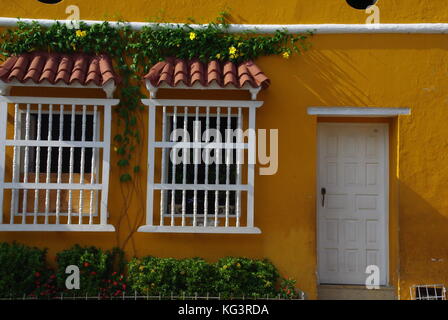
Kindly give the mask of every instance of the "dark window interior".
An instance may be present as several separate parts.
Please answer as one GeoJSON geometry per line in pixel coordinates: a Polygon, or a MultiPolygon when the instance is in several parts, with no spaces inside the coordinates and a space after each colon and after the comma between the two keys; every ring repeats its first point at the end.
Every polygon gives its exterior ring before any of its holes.
{"type": "MultiPolygon", "coordinates": [[[[71,141],[71,114],[65,114],[63,120],[63,141],[71,141]]],[[[60,128],[59,126],[60,114],[52,114],[52,121],[51,140],[59,140],[60,128]]],[[[76,114],[75,116],[74,141],[82,141],[82,114],[76,114]]],[[[41,114],[41,140],[47,140],[49,132],[49,114],[41,114]]],[[[85,137],[85,141],[93,141],[93,115],[86,115],[85,137]]],[[[70,157],[70,148],[65,146],[62,150],[62,173],[69,173],[70,157]]],[[[51,173],[58,173],[58,167],[59,147],[52,147],[51,152],[51,173]]],[[[40,147],[40,172],[45,174],[47,166],[48,147],[40,147]]],[[[81,161],[81,148],[74,148],[73,165],[73,173],[80,173],[81,161]]],[[[92,148],[85,148],[84,167],[84,173],[92,173],[92,168],[91,160],[92,158],[92,148]]],[[[31,121],[36,125],[32,126],[34,132],[31,133],[31,139],[36,139],[37,135],[37,126],[38,114],[31,114],[31,121]]],[[[29,171],[31,172],[35,172],[35,164],[36,150],[33,148],[29,171]]]]}
{"type": "Polygon", "coordinates": [[[442,300],[443,292],[443,288],[439,287],[416,287],[415,290],[415,295],[417,300],[442,300]]]}
{"type": "MultiPolygon", "coordinates": [[[[194,149],[190,149],[190,160],[186,167],[186,184],[194,184],[194,168],[195,166],[193,161],[194,149]]],[[[220,150],[221,154],[221,164],[218,165],[219,171],[218,179],[220,184],[226,184],[226,167],[225,162],[226,156],[224,150],[220,150]]],[[[232,163],[229,167],[229,184],[236,184],[236,151],[232,150],[232,163]]],[[[205,184],[205,165],[202,156],[203,149],[201,151],[201,161],[197,166],[198,170],[197,179],[198,184],[205,184]]],[[[197,191],[197,214],[204,214],[204,207],[205,191],[197,191]]],[[[188,190],[186,193],[186,213],[193,213],[194,191],[188,190]]],[[[227,114],[220,117],[220,130],[222,142],[226,142],[227,114]]],[[[214,213],[216,196],[215,191],[208,191],[208,213],[214,213]]],[[[215,184],[216,174],[216,164],[213,163],[208,166],[208,184],[215,184]]],[[[178,185],[183,183],[183,164],[177,164],[175,181],[178,185]]],[[[189,116],[187,126],[190,137],[190,142],[194,140],[193,129],[195,116],[189,116]]],[[[167,177],[167,183],[171,183],[173,173],[172,169],[173,165],[169,157],[169,153],[167,153],[168,160],[167,177]]],[[[218,202],[219,206],[224,206],[226,202],[226,191],[218,191],[218,202]]],[[[236,198],[236,191],[229,191],[229,206],[235,206],[236,198]]],[[[201,129],[200,140],[202,136],[206,129],[206,117],[197,117],[201,124],[201,129]]],[[[175,191],[175,203],[178,205],[182,204],[182,191],[175,191]]],[[[209,119],[209,128],[213,129],[217,129],[217,118],[212,116],[209,119]]],[[[232,116],[230,120],[230,129],[237,129],[237,117],[232,116]]],[[[184,117],[177,117],[177,128],[182,130],[184,122],[184,117]]],[[[170,212],[170,204],[172,191],[167,191],[168,213],[170,212]]],[[[173,128],[173,117],[170,117],[170,128],[173,128]]],[[[211,157],[215,157],[215,149],[209,153],[211,157]]],[[[177,150],[180,157],[182,154],[182,150],[177,150]]],[[[234,209],[231,208],[230,214],[234,214],[234,209]]],[[[236,143],[236,136],[232,141],[236,143]]],[[[214,142],[212,137],[210,142],[214,142]]],[[[177,139],[180,143],[181,138],[177,139]]]]}

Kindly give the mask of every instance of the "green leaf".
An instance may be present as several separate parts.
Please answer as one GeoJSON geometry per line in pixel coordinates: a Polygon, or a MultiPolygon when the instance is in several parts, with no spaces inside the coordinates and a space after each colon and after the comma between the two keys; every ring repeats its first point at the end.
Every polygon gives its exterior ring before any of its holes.
{"type": "Polygon", "coordinates": [[[123,155],[127,152],[126,151],[125,147],[122,146],[118,148],[117,152],[119,155],[123,155]]]}
{"type": "Polygon", "coordinates": [[[117,163],[118,166],[123,167],[129,165],[129,161],[126,159],[120,159],[117,163]]]}
{"type": "Polygon", "coordinates": [[[124,139],[123,138],[121,134],[117,134],[116,136],[115,134],[114,141],[119,142],[120,142],[124,139]]]}
{"type": "Polygon", "coordinates": [[[123,182],[128,182],[132,180],[132,178],[130,174],[128,173],[124,173],[126,174],[122,174],[120,177],[120,181],[123,182]]]}

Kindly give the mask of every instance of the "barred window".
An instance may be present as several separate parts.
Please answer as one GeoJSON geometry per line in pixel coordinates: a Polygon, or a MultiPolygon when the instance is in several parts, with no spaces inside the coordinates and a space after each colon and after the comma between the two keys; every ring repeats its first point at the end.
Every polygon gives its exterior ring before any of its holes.
{"type": "Polygon", "coordinates": [[[138,230],[146,232],[260,233],[259,229],[254,227],[253,206],[253,192],[255,139],[255,110],[263,103],[256,101],[184,100],[170,100],[151,99],[142,101],[149,106],[148,202],[147,217],[147,224],[138,230]]]}
{"type": "MultiPolygon", "coordinates": [[[[203,161],[199,161],[195,166],[194,150],[186,149],[179,149],[179,158],[189,157],[186,165],[173,163],[172,157],[166,157],[168,171],[167,176],[167,182],[173,181],[177,184],[207,184],[210,182],[217,184],[226,184],[235,185],[237,181],[237,175],[236,152],[232,149],[228,149],[230,160],[228,167],[221,159],[226,159],[226,150],[222,149],[214,149],[210,150],[210,157],[215,157],[217,160],[214,165],[206,165],[203,161]]],[[[194,210],[197,215],[196,219],[198,224],[204,225],[204,215],[207,213],[213,213],[216,208],[218,212],[218,216],[224,216],[227,210],[229,217],[234,218],[236,213],[236,191],[218,191],[212,192],[206,191],[184,190],[168,190],[164,199],[164,215],[168,218],[173,210],[176,217],[183,214],[183,203],[185,206],[185,213],[187,217],[192,217],[194,210]],[[169,200],[174,197],[174,208],[169,200]]],[[[176,120],[181,124],[186,124],[185,134],[189,137],[189,141],[196,135],[195,130],[198,130],[197,134],[201,137],[205,136],[208,130],[218,130],[220,137],[226,137],[226,130],[230,129],[232,131],[237,130],[238,116],[233,114],[229,117],[215,114],[209,114],[207,121],[207,116],[200,116],[196,119],[195,114],[189,113],[188,115],[176,116],[176,120]]],[[[173,131],[174,117],[171,113],[169,116],[169,132],[173,131]]],[[[209,226],[214,224],[213,218],[209,218],[209,226]]],[[[232,137],[233,143],[236,143],[236,137],[232,137]]],[[[177,142],[181,142],[181,136],[177,142]]],[[[170,148],[170,153],[174,150],[170,148]]]]}
{"type": "Polygon", "coordinates": [[[111,107],[119,100],[104,99],[41,98],[35,97],[2,97],[0,102],[1,106],[0,129],[0,163],[5,170],[0,170],[0,205],[6,201],[8,209],[0,213],[0,230],[13,231],[113,231],[113,227],[107,224],[107,202],[109,171],[111,107]]]}

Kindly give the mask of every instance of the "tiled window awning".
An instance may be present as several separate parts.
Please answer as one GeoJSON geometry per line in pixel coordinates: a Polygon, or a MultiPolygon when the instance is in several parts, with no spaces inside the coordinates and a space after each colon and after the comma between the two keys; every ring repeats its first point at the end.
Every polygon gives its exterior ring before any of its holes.
{"type": "Polygon", "coordinates": [[[40,52],[32,52],[10,57],[0,66],[0,83],[2,87],[17,86],[56,86],[86,88],[103,88],[107,93],[114,90],[120,79],[113,69],[112,62],[108,56],[103,54],[97,55],[92,55],[81,53],[67,54],[40,52]]]}
{"type": "Polygon", "coordinates": [[[261,89],[267,88],[270,84],[269,79],[254,62],[248,61],[237,64],[229,61],[221,62],[214,60],[207,63],[202,62],[196,59],[192,60],[186,60],[174,58],[169,58],[156,64],[150,69],[149,73],[144,76],[149,91],[155,93],[158,88],[197,89],[244,89],[258,92],[261,89]]]}

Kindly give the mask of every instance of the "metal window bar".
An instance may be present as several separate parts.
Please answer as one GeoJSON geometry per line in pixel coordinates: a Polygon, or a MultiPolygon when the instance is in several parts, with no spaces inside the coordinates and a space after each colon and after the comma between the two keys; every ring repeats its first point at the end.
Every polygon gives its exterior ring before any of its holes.
{"type": "Polygon", "coordinates": [[[431,284],[427,285],[414,285],[410,287],[410,291],[411,299],[414,300],[446,300],[446,288],[444,285],[440,284],[431,284]]]}
{"type": "Polygon", "coordinates": [[[5,208],[0,214],[0,231],[114,231],[113,226],[107,224],[107,208],[109,173],[111,107],[120,101],[113,99],[51,98],[29,97],[11,97],[5,96],[0,98],[0,208],[5,208]],[[14,134],[11,140],[7,138],[8,114],[14,115],[14,134]],[[12,165],[7,165],[5,154],[12,150],[12,165]],[[5,180],[5,172],[9,167],[13,173],[10,181],[5,180]],[[11,198],[9,208],[2,205],[8,194],[11,198]],[[91,151],[91,158],[86,158],[91,151]],[[24,121],[24,131],[21,130],[24,121]],[[74,169],[79,166],[79,171],[74,169]],[[74,198],[79,193],[78,199],[74,198]]]}
{"type": "Polygon", "coordinates": [[[148,188],[146,225],[140,227],[139,232],[179,232],[202,233],[261,233],[254,225],[253,194],[254,170],[253,163],[243,163],[244,155],[251,161],[255,161],[255,110],[263,104],[259,101],[190,100],[145,99],[141,101],[149,107],[148,150],[148,188]],[[167,140],[167,130],[171,131],[176,129],[183,129],[189,140],[178,141],[173,139],[167,140]],[[170,153],[183,160],[181,165],[168,161],[170,153]],[[154,163],[159,161],[160,154],[154,151],[161,149],[161,166],[156,169],[162,172],[156,173],[154,163]],[[220,140],[210,136],[210,129],[215,131],[215,135],[220,132],[220,140]],[[159,209],[159,223],[154,217],[153,211],[159,209]],[[210,163],[210,153],[214,154],[215,163],[210,163]],[[243,130],[248,142],[243,142],[243,130]],[[154,202],[154,196],[160,196],[159,201],[154,202]],[[169,219],[170,223],[165,226],[164,219],[169,219]],[[247,121],[243,122],[243,114],[247,115],[247,121]],[[176,156],[180,149],[182,157],[176,156]],[[183,112],[178,113],[178,108],[183,108],[183,112]],[[153,207],[159,203],[159,208],[153,207]],[[243,204],[247,205],[243,211],[243,204]]]}

